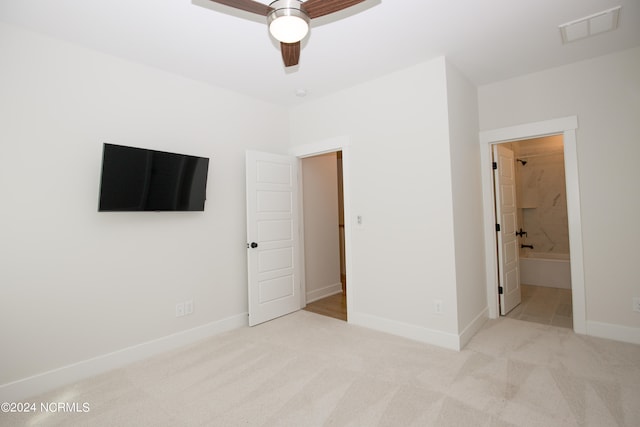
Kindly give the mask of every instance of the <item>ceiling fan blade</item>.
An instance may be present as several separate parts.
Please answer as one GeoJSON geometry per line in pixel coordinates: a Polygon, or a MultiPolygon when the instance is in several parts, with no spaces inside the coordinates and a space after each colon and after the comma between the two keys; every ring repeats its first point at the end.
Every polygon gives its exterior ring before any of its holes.
{"type": "Polygon", "coordinates": [[[291,43],[287,43],[281,42],[281,52],[285,67],[288,67],[297,65],[299,61],[301,47],[300,42],[291,43]]]}
{"type": "Polygon", "coordinates": [[[336,12],[355,5],[364,1],[365,0],[308,0],[303,2],[301,6],[310,18],[315,18],[336,12]]]}
{"type": "Polygon", "coordinates": [[[270,6],[251,0],[211,0],[211,1],[238,9],[261,15],[266,16],[273,10],[270,6]]]}

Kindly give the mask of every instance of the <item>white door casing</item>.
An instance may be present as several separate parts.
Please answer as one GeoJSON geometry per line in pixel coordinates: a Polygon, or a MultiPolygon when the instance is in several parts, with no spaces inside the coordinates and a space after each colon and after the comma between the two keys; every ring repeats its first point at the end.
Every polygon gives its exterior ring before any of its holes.
{"type": "Polygon", "coordinates": [[[493,319],[498,317],[498,301],[496,289],[497,273],[496,234],[488,232],[494,228],[496,222],[495,215],[491,166],[491,146],[500,143],[559,134],[563,134],[569,235],[573,311],[573,328],[576,333],[587,334],[586,304],[580,199],[580,192],[577,151],[577,142],[578,116],[569,116],[559,118],[488,130],[481,131],[479,137],[481,162],[488,167],[481,168],[483,201],[483,215],[486,233],[485,238],[486,275],[489,317],[493,319]]]}
{"type": "MultiPolygon", "coordinates": [[[[344,226],[346,277],[349,288],[346,298],[348,317],[347,322],[357,324],[366,324],[360,320],[354,306],[354,302],[357,297],[357,281],[353,273],[352,256],[352,221],[353,217],[351,211],[351,188],[350,183],[351,169],[350,138],[347,136],[339,136],[319,141],[294,147],[290,150],[290,154],[300,159],[338,151],[342,151],[343,183],[343,192],[344,214],[345,222],[344,226]]],[[[304,290],[304,264],[303,260],[305,251],[301,250],[301,284],[302,293],[301,308],[306,304],[304,290]]],[[[300,245],[304,246],[303,241],[305,236],[301,235],[301,240],[300,245]]]]}
{"type": "Polygon", "coordinates": [[[515,172],[515,157],[513,151],[501,144],[493,145],[494,176],[496,216],[500,228],[497,234],[499,285],[502,289],[500,295],[500,314],[505,315],[521,303],[521,294],[519,268],[519,252],[517,236],[517,210],[515,172]]]}
{"type": "Polygon", "coordinates": [[[295,157],[278,155],[247,150],[246,158],[247,227],[248,297],[249,326],[253,326],[300,309],[300,276],[298,210],[298,162],[295,157]]]}

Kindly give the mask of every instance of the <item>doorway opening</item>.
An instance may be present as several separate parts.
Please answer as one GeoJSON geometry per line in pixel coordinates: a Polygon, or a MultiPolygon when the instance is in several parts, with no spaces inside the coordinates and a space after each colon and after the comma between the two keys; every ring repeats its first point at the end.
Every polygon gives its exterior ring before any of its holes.
{"type": "Polygon", "coordinates": [[[342,151],[336,151],[307,157],[300,159],[302,183],[302,208],[303,235],[305,299],[305,310],[346,321],[347,317],[346,286],[345,233],[342,151]]]}
{"type": "Polygon", "coordinates": [[[576,130],[578,126],[578,116],[559,118],[488,130],[480,132],[482,188],[483,198],[483,218],[485,230],[485,250],[487,294],[487,302],[490,318],[494,319],[499,317],[499,287],[496,249],[497,245],[496,220],[493,198],[493,189],[492,148],[496,144],[560,134],[563,136],[565,173],[570,254],[571,296],[573,331],[580,334],[587,334],[586,317],[586,307],[580,197],[576,130]]]}
{"type": "MultiPolygon", "coordinates": [[[[494,152],[502,152],[501,159],[508,159],[513,176],[513,215],[516,231],[503,228],[502,232],[508,232],[512,234],[515,265],[516,285],[509,283],[500,287],[518,292],[517,297],[503,298],[507,295],[500,294],[500,313],[511,318],[562,327],[573,328],[569,239],[563,134],[502,143],[494,145],[494,152]]],[[[495,186],[496,218],[504,218],[504,213],[499,216],[501,196],[507,186],[503,182],[501,187],[495,186]]],[[[504,263],[505,255],[498,253],[498,271],[509,266],[504,263]]],[[[495,182],[501,182],[501,171],[495,170],[495,182]]],[[[500,280],[511,278],[507,275],[499,274],[500,280]]],[[[499,243],[505,236],[498,236],[499,243]]]]}

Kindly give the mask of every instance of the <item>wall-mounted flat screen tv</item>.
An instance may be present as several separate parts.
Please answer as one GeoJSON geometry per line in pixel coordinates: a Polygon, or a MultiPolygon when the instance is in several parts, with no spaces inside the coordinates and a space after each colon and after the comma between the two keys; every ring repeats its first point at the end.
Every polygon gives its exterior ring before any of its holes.
{"type": "Polygon", "coordinates": [[[193,156],[104,143],[99,205],[99,211],[204,211],[209,158],[193,156]]]}

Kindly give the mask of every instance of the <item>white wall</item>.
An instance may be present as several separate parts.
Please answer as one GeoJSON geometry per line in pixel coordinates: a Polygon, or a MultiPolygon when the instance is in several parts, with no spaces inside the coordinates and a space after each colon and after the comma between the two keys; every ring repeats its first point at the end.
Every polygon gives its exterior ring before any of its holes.
{"type": "Polygon", "coordinates": [[[4,384],[193,328],[247,323],[244,150],[248,148],[283,153],[287,145],[287,111],[248,98],[1,24],[0,29],[0,147],[0,291],[0,341],[2,345],[0,388],[4,384]],[[205,212],[195,213],[97,213],[97,206],[103,141],[211,157],[205,212]],[[194,315],[175,318],[175,303],[191,299],[196,303],[194,315]],[[245,126],[249,116],[253,126],[245,126]]]}
{"type": "Polygon", "coordinates": [[[453,208],[458,317],[458,332],[466,334],[462,340],[467,341],[488,316],[485,278],[483,220],[481,215],[482,207],[482,192],[480,166],[480,150],[478,142],[478,108],[476,87],[448,62],[446,67],[447,75],[448,111],[449,123],[453,208]]]}
{"type": "Polygon", "coordinates": [[[636,164],[640,154],[640,119],[640,47],[586,61],[485,86],[479,88],[480,127],[487,130],[574,115],[578,116],[577,144],[584,255],[587,329],[588,333],[640,342],[640,313],[632,312],[632,296],[640,296],[640,283],[637,270],[640,235],[637,219],[640,211],[640,170],[636,164]]]}
{"type": "Polygon", "coordinates": [[[336,152],[302,159],[304,228],[305,282],[306,301],[310,302],[342,291],[340,276],[339,218],[337,157],[336,152]]]}
{"type": "MultiPolygon", "coordinates": [[[[293,109],[290,115],[291,138],[298,146],[345,135],[350,139],[349,173],[351,218],[352,236],[349,295],[354,300],[348,316],[351,322],[450,347],[458,346],[458,322],[456,286],[456,265],[453,234],[454,224],[447,96],[447,74],[443,57],[386,76],[293,109]],[[442,300],[443,314],[434,313],[433,300],[442,300]],[[356,215],[362,215],[363,223],[360,228],[355,222],[356,215]]],[[[480,273],[480,293],[485,285],[480,273]]],[[[464,132],[465,138],[472,126],[467,126],[464,132]]],[[[476,109],[467,104],[468,112],[476,109]]],[[[473,142],[477,144],[477,128],[473,142]]]]}

